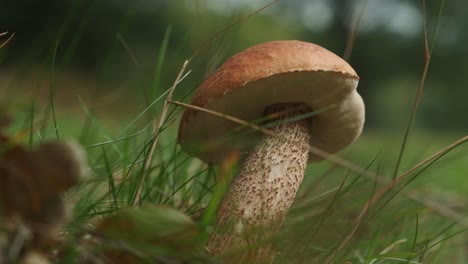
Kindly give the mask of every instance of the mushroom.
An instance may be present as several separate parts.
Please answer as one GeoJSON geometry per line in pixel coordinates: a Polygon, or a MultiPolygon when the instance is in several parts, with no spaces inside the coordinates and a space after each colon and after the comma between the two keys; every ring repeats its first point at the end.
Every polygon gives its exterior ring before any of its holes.
{"type": "MultiPolygon", "coordinates": [[[[285,113],[275,120],[280,121],[312,111],[319,111],[310,118],[288,122],[281,122],[270,129],[278,136],[259,135],[255,145],[251,149],[253,134],[244,137],[237,135],[225,138],[237,126],[230,121],[188,108],[182,117],[179,129],[179,142],[185,151],[207,162],[216,164],[221,162],[234,152],[246,153],[242,166],[219,206],[216,227],[206,246],[211,254],[219,256],[233,249],[243,247],[267,240],[280,229],[288,210],[291,206],[304,176],[307,163],[318,161],[322,158],[308,152],[308,143],[330,153],[336,152],[355,141],[362,131],[364,120],[364,104],[356,89],[359,77],[349,64],[333,53],[315,44],[298,41],[273,41],[251,47],[231,57],[211,76],[201,83],[195,92],[191,104],[234,116],[247,121],[253,121],[274,113],[285,113]]],[[[230,258],[226,262],[268,263],[273,260],[275,254],[270,245],[258,246],[236,259],[230,258]]]]}

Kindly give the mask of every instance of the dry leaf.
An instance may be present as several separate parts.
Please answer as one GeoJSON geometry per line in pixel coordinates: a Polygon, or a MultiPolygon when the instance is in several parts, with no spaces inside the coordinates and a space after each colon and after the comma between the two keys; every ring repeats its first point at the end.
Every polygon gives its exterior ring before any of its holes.
{"type": "Polygon", "coordinates": [[[78,183],[84,173],[86,166],[84,153],[76,143],[67,141],[68,142],[51,142],[45,143],[30,152],[21,146],[14,146],[7,149],[0,158],[0,197],[3,204],[3,209],[6,215],[18,214],[22,216],[32,216],[42,214],[47,203],[78,183]]]}

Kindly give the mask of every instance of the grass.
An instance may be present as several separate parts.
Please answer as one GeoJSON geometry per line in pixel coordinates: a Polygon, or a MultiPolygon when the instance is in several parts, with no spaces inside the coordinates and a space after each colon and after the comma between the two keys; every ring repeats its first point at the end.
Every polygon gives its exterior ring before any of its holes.
{"type": "MultiPolygon", "coordinates": [[[[58,132],[60,136],[88,134],[85,145],[88,153],[91,167],[91,174],[83,183],[68,194],[72,200],[77,200],[66,241],[78,246],[77,250],[98,255],[102,248],[91,246],[97,243],[101,246],[113,243],[106,241],[87,241],[82,238],[83,233],[92,232],[94,225],[101,219],[122,209],[134,206],[139,186],[144,186],[141,190],[141,203],[146,204],[164,204],[195,218],[201,230],[207,231],[214,218],[213,207],[207,215],[200,215],[208,205],[213,193],[222,193],[223,189],[215,184],[215,176],[223,172],[188,156],[181,151],[176,141],[177,117],[180,113],[180,108],[170,108],[159,139],[150,168],[144,168],[154,136],[151,126],[153,120],[143,113],[150,108],[146,108],[134,118],[120,124],[120,129],[109,130],[107,125],[85,107],[82,114],[89,120],[89,126],[79,126],[75,120],[65,120],[57,113],[58,132]]],[[[364,204],[380,186],[355,173],[327,162],[311,166],[295,205],[278,240],[281,253],[278,257],[278,262],[301,263],[314,259],[319,263],[330,253],[348,229],[364,204]]],[[[386,263],[395,259],[434,263],[440,263],[458,256],[454,263],[462,263],[467,259],[463,248],[466,233],[457,233],[465,230],[451,219],[441,217],[423,206],[392,191],[385,199],[390,199],[392,194],[397,194],[387,203],[379,203],[383,208],[377,211],[371,211],[355,233],[348,249],[334,259],[359,263],[386,263]]],[[[436,189],[444,202],[446,192],[455,195],[461,201],[466,187],[459,183],[466,173],[466,157],[461,150],[449,154],[424,172],[408,187],[422,193],[436,189]],[[452,190],[435,187],[434,184],[457,185],[452,190]],[[446,175],[444,179],[433,178],[442,173],[446,175]]],[[[397,149],[393,136],[386,137],[382,134],[369,133],[361,138],[354,147],[343,153],[351,160],[383,175],[391,175],[397,149]]],[[[452,137],[445,139],[439,136],[427,135],[411,141],[406,153],[409,164],[404,163],[400,166],[405,170],[447,144],[452,137]],[[421,148],[426,146],[426,137],[432,139],[432,147],[421,153],[421,148]]],[[[33,133],[28,134],[36,143],[44,139],[53,139],[55,135],[54,124],[47,121],[40,137],[33,133]]],[[[72,259],[77,253],[68,248],[70,256],[65,259],[72,259]]],[[[162,104],[163,96],[156,104],[162,104]]]]}
{"type": "MultiPolygon", "coordinates": [[[[114,122],[102,117],[82,100],[80,109],[71,119],[65,108],[56,104],[56,89],[52,80],[48,105],[32,99],[27,111],[19,111],[9,132],[19,141],[33,145],[48,140],[73,137],[78,139],[87,152],[90,168],[88,175],[81,184],[65,194],[73,208],[73,214],[67,226],[65,237],[57,246],[60,251],[60,263],[74,263],[83,258],[93,261],[103,258],[103,252],[112,257],[119,252],[129,252],[139,257],[139,263],[172,263],[177,260],[189,263],[207,263],[215,261],[203,255],[203,245],[212,229],[217,205],[237,169],[237,163],[228,161],[220,167],[209,166],[185,154],[177,144],[178,121],[184,105],[169,105],[165,99],[171,100],[174,89],[186,77],[183,66],[171,89],[159,94],[163,69],[171,31],[170,26],[166,32],[159,58],[155,63],[154,82],[150,93],[145,98],[146,104],[128,118],[117,118],[114,122]],[[108,227],[101,227],[105,232],[95,229],[107,216],[118,215],[118,211],[142,206],[143,216],[125,218],[109,230],[118,232],[116,236],[105,236],[108,227]],[[181,237],[179,231],[188,227],[194,234],[189,237],[181,237]],[[164,229],[176,230],[165,237],[159,236],[164,229]],[[151,215],[149,206],[162,205],[151,215]],[[128,226],[144,226],[143,231],[128,226]],[[168,214],[176,219],[167,220],[168,214]],[[167,208],[176,208],[177,213],[167,208]],[[133,234],[137,239],[129,239],[133,234]]],[[[433,208],[440,208],[456,212],[466,218],[467,205],[463,195],[468,189],[465,177],[468,173],[466,147],[463,143],[416,168],[416,164],[458,139],[451,135],[443,136],[414,131],[412,124],[418,105],[416,101],[402,138],[395,139],[394,134],[366,132],[355,145],[342,154],[347,158],[311,165],[283,229],[273,240],[279,251],[276,263],[463,263],[468,262],[466,221],[443,216],[433,208]],[[424,198],[425,204],[405,195],[409,190],[424,198]],[[380,177],[387,184],[382,184],[365,176],[380,177]],[[432,199],[437,203],[437,207],[430,207],[432,199]],[[410,174],[403,173],[414,168],[410,174]]],[[[425,77],[430,61],[428,55],[417,99],[422,95],[425,77]]],[[[55,73],[55,56],[52,57],[51,80],[55,73]]],[[[188,101],[183,94],[175,100],[188,101]]],[[[430,54],[426,37],[426,55],[430,54]]]]}

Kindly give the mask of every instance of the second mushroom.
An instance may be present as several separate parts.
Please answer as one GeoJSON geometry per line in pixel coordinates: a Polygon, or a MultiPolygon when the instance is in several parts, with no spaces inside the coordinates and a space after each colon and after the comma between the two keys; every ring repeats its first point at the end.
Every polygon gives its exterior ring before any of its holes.
{"type": "MultiPolygon", "coordinates": [[[[319,161],[321,157],[309,155],[308,144],[331,153],[336,152],[355,141],[362,131],[364,120],[364,104],[356,89],[359,77],[349,64],[333,53],[315,44],[298,41],[274,41],[257,45],[240,52],[229,59],[211,76],[204,81],[196,90],[191,103],[195,105],[251,121],[273,114],[279,116],[275,121],[280,123],[270,129],[278,136],[262,135],[252,148],[252,133],[248,137],[234,136],[226,140],[216,140],[225,136],[237,126],[224,119],[190,109],[185,112],[179,128],[179,141],[185,151],[207,162],[217,164],[224,160],[230,153],[237,152],[245,154],[242,166],[222,201],[219,208],[216,228],[208,243],[207,247],[211,255],[221,255],[233,249],[251,246],[266,240],[280,228],[304,177],[306,166],[309,161],[319,161]],[[305,113],[326,109],[309,118],[288,122],[280,122],[305,113]]],[[[274,257],[274,252],[267,243],[243,254],[238,258],[226,262],[269,263],[274,257]]]]}

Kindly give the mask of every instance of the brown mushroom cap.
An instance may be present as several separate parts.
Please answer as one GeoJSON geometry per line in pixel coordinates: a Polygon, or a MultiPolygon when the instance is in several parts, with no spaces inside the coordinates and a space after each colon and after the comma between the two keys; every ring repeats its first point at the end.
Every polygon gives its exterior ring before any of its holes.
{"type": "MultiPolygon", "coordinates": [[[[298,41],[273,41],[251,47],[231,57],[211,76],[204,81],[195,91],[191,104],[237,117],[244,120],[253,121],[263,116],[265,108],[271,105],[281,103],[306,103],[314,112],[331,106],[333,107],[312,117],[311,128],[311,145],[331,153],[338,151],[350,144],[360,135],[364,122],[364,104],[356,89],[359,77],[348,63],[333,53],[315,44],[298,41]]],[[[207,162],[218,163],[233,151],[245,151],[253,145],[246,142],[246,137],[234,136],[224,140],[219,140],[238,126],[233,122],[202,112],[186,108],[179,127],[179,142],[185,151],[207,162]]],[[[320,156],[310,155],[310,161],[320,160],[320,156]]],[[[251,133],[247,140],[252,139],[251,133]]]]}

